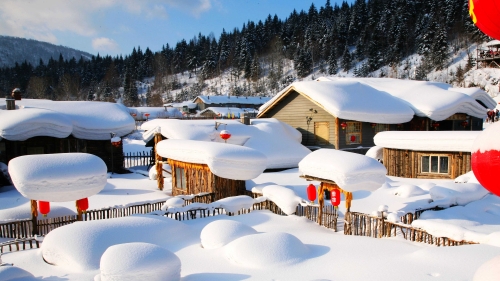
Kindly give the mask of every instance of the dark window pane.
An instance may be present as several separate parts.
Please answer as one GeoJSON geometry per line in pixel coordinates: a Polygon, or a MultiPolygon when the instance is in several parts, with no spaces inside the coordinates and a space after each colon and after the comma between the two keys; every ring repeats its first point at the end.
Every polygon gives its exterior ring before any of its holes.
{"type": "Polygon", "coordinates": [[[431,172],[434,173],[438,173],[438,161],[439,157],[437,156],[431,156],[431,172]]]}
{"type": "Polygon", "coordinates": [[[448,173],[448,157],[440,157],[440,173],[448,173]]]}
{"type": "Polygon", "coordinates": [[[429,172],[429,156],[422,156],[421,160],[422,164],[422,172],[429,172]]]}

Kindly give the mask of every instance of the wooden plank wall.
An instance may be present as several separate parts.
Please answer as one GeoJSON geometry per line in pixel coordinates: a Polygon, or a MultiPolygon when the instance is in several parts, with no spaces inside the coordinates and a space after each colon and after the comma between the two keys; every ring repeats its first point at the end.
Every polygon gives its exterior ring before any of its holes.
{"type": "Polygon", "coordinates": [[[446,152],[416,151],[385,148],[383,152],[384,156],[383,162],[387,170],[387,174],[390,176],[404,177],[409,178],[434,178],[438,179],[443,178],[449,178],[453,179],[470,171],[471,169],[471,152],[446,152]],[[422,155],[445,155],[450,157],[449,165],[450,165],[448,174],[432,174],[420,173],[420,159],[422,155]]]}

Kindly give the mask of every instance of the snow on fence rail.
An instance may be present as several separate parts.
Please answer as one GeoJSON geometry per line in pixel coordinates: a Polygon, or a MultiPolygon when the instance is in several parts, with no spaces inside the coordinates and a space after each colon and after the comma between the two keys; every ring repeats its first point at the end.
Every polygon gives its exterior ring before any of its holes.
{"type": "Polygon", "coordinates": [[[152,150],[148,152],[141,151],[143,152],[131,152],[123,154],[123,166],[124,168],[128,168],[136,166],[152,166],[154,163],[154,155],[152,151],[152,150]]]}
{"type": "Polygon", "coordinates": [[[11,252],[14,250],[17,251],[30,249],[39,248],[40,246],[40,242],[33,237],[28,238],[18,239],[14,240],[0,243],[0,254],[1,254],[8,251],[11,252]]]}

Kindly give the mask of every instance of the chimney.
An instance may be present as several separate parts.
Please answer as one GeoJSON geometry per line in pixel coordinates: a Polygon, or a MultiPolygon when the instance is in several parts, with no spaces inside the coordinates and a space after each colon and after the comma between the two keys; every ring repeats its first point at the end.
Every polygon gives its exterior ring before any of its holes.
{"type": "Polygon", "coordinates": [[[244,112],[241,116],[240,114],[240,122],[245,125],[250,125],[250,119],[247,113],[248,112],[244,112]]]}
{"type": "Polygon", "coordinates": [[[8,95],[7,95],[5,99],[6,101],[6,109],[9,110],[15,110],[15,99],[12,97],[8,95]]]}
{"type": "Polygon", "coordinates": [[[12,92],[12,97],[16,100],[21,100],[21,90],[19,88],[15,88],[12,92]]]}

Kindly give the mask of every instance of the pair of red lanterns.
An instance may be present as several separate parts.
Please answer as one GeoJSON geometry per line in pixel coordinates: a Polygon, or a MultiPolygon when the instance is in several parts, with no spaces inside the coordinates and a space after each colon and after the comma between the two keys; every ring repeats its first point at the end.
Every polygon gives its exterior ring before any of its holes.
{"type": "MultiPolygon", "coordinates": [[[[330,197],[331,203],[333,206],[337,206],[339,205],[341,201],[340,190],[338,189],[334,189],[330,191],[330,197]]],[[[316,199],[317,195],[316,191],[316,187],[312,184],[309,184],[306,190],[308,199],[313,203],[316,199]]]]}
{"type": "MultiPolygon", "coordinates": [[[[39,199],[38,204],[38,210],[45,218],[47,215],[50,211],[50,202],[46,201],[40,201],[39,199]]],[[[87,208],[89,207],[88,198],[84,198],[76,201],[76,205],[78,213],[79,211],[84,212],[89,209],[87,208]]]]}

